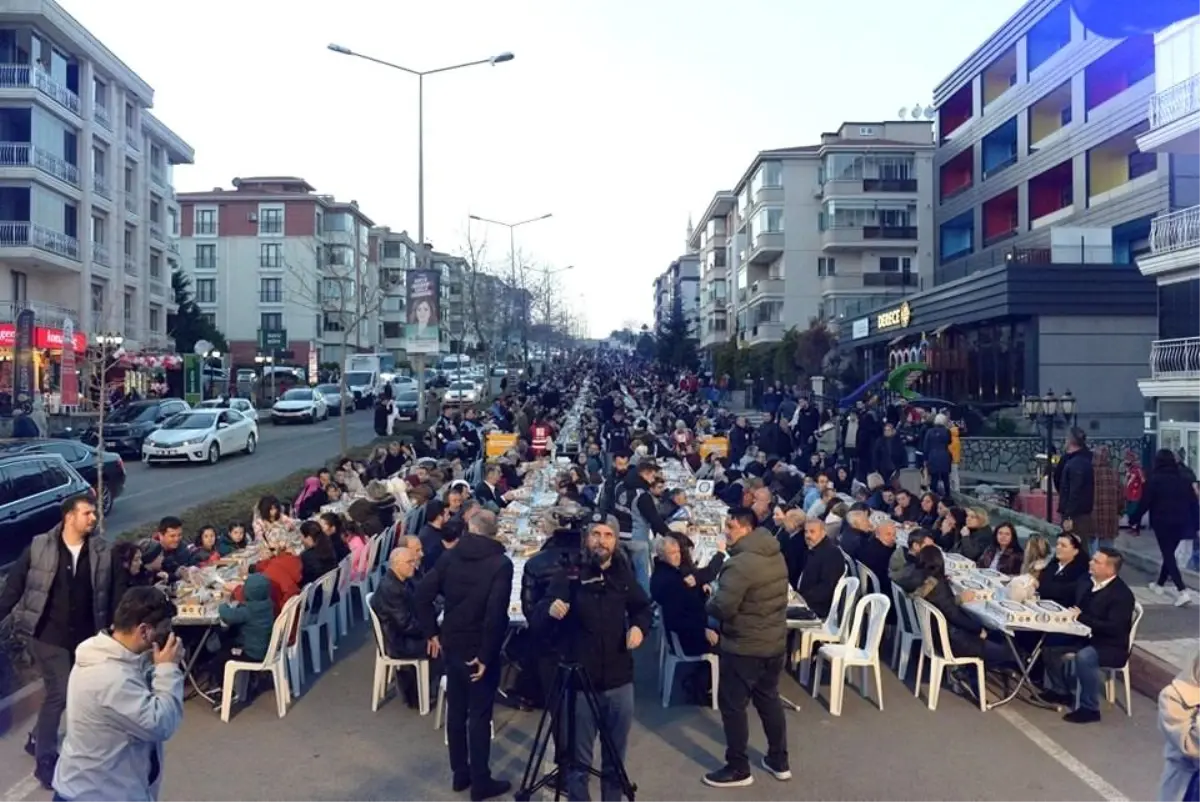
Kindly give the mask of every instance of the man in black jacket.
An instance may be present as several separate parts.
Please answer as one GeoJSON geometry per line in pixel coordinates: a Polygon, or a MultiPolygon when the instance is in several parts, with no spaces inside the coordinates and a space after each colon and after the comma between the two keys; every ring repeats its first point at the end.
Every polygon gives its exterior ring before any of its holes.
{"type": "Polygon", "coordinates": [[[1063,717],[1069,723],[1089,723],[1101,720],[1099,708],[1101,682],[1100,667],[1115,668],[1125,665],[1131,652],[1130,636],[1133,625],[1135,599],[1130,587],[1118,576],[1123,560],[1121,554],[1111,547],[1101,547],[1090,561],[1091,583],[1081,583],[1077,599],[1078,622],[1090,628],[1090,639],[1067,636],[1046,638],[1044,679],[1047,688],[1040,694],[1046,702],[1068,706],[1074,699],[1065,666],[1067,655],[1074,654],[1074,673],[1079,689],[1079,707],[1063,717]]]}
{"type": "Polygon", "coordinates": [[[474,493],[477,500],[484,505],[490,504],[500,509],[508,505],[507,494],[499,493],[498,486],[501,475],[500,467],[496,464],[489,464],[484,467],[482,480],[475,486],[474,493]]]}
{"type": "MultiPolygon", "coordinates": [[[[425,638],[416,614],[414,576],[420,563],[417,554],[407,547],[400,547],[393,550],[389,558],[389,569],[384,575],[371,599],[371,606],[379,620],[383,635],[385,653],[390,657],[400,659],[419,659],[434,656],[431,642],[425,638]]],[[[399,672],[401,690],[409,707],[418,707],[417,686],[412,670],[404,669],[399,672]]]]}
{"type": "Polygon", "coordinates": [[[1055,478],[1059,493],[1059,511],[1062,517],[1064,530],[1076,533],[1089,552],[1097,534],[1092,519],[1094,500],[1094,475],[1091,451],[1087,448],[1085,432],[1077,427],[1070,429],[1065,446],[1065,455],[1055,471],[1055,478]]]}
{"type": "MultiPolygon", "coordinates": [[[[890,562],[896,551],[896,524],[891,521],[883,521],[875,529],[873,535],[864,542],[855,558],[870,570],[879,581],[879,592],[891,601],[891,583],[889,571],[890,562]]],[[[894,612],[889,611],[889,618],[894,617],[894,612]]],[[[864,596],[867,591],[864,587],[861,592],[864,596]]]]}
{"type": "Polygon", "coordinates": [[[883,427],[883,436],[873,444],[873,463],[875,471],[881,474],[888,486],[897,470],[907,467],[908,462],[907,451],[902,439],[897,435],[895,426],[891,423],[886,423],[883,427]]]}
{"type": "Polygon", "coordinates": [[[444,650],[447,685],[446,729],[454,792],[470,789],[472,800],[482,800],[508,793],[511,783],[490,776],[491,721],[500,675],[500,651],[509,622],[508,613],[514,570],[503,545],[497,538],[497,518],[491,511],[481,510],[470,517],[469,530],[454,548],[445,552],[417,586],[415,602],[423,633],[433,641],[432,655],[444,650]],[[439,625],[435,605],[437,597],[444,597],[444,616],[439,625]]]}
{"type": "Polygon", "coordinates": [[[857,503],[851,506],[839,535],[839,546],[845,553],[853,559],[857,559],[860,551],[872,535],[869,509],[865,504],[857,503]]]}
{"type": "Polygon", "coordinates": [[[840,548],[827,536],[825,522],[810,518],[805,523],[804,537],[809,549],[808,558],[798,586],[798,591],[810,609],[824,620],[829,616],[837,583],[845,573],[845,563],[840,548]]]}
{"type": "MultiPolygon", "coordinates": [[[[586,701],[579,694],[574,701],[576,719],[574,764],[567,774],[568,799],[588,800],[588,784],[598,726],[604,726],[622,762],[634,716],[633,651],[639,648],[652,623],[651,601],[636,581],[628,562],[617,553],[618,534],[615,521],[611,518],[590,524],[584,541],[588,559],[574,579],[568,570],[561,572],[536,610],[534,619],[549,630],[557,652],[568,660],[579,660],[597,694],[602,722],[595,721],[586,701]]],[[[615,765],[610,765],[609,756],[602,753],[601,799],[618,801],[623,795],[615,765]]]]}
{"type": "Polygon", "coordinates": [[[436,499],[432,499],[425,504],[424,509],[427,518],[418,535],[421,542],[424,558],[420,569],[421,573],[426,573],[433,568],[441,554],[445,549],[444,543],[446,539],[443,531],[450,517],[450,513],[442,502],[436,499]]]}

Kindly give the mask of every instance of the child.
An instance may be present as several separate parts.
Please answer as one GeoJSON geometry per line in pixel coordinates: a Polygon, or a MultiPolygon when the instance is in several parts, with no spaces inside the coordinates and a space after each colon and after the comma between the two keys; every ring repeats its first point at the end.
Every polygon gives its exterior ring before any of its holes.
{"type": "Polygon", "coordinates": [[[216,528],[210,525],[206,525],[201,527],[192,545],[189,555],[189,564],[194,567],[202,567],[215,564],[221,557],[217,547],[218,536],[216,528]]]}
{"type": "Polygon", "coordinates": [[[218,541],[217,549],[220,556],[225,557],[237,551],[244,549],[249,543],[245,524],[236,521],[230,525],[227,531],[218,541]]]}
{"type": "Polygon", "coordinates": [[[214,665],[214,676],[224,678],[224,664],[231,658],[259,663],[265,656],[269,645],[275,618],[274,606],[271,600],[270,581],[263,574],[253,573],[247,577],[242,589],[242,602],[222,603],[218,609],[218,615],[222,623],[232,629],[231,635],[214,665]]]}

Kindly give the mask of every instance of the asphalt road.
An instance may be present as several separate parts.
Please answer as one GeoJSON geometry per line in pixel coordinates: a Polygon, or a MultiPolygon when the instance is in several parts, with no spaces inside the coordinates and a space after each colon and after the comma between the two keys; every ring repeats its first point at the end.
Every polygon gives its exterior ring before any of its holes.
{"type": "MultiPolygon", "coordinates": [[[[204,464],[169,464],[151,468],[138,461],[126,461],[127,481],[123,494],[117,498],[113,512],[105,518],[105,531],[116,534],[171,514],[177,514],[207,500],[230,494],[245,487],[273,481],[308,466],[314,466],[338,454],[340,447],[339,420],[333,418],[313,425],[295,424],[276,426],[264,421],[259,427],[259,445],[254,455],[235,454],[225,457],[215,466],[204,464]]],[[[347,417],[348,445],[353,446],[369,442],[374,437],[373,418],[369,411],[359,411],[347,417]]]]}

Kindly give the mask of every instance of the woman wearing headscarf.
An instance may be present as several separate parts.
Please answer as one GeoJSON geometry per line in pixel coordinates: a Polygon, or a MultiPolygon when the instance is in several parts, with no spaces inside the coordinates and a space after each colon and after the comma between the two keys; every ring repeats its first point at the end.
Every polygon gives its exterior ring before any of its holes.
{"type": "Polygon", "coordinates": [[[1197,653],[1175,680],[1161,691],[1158,698],[1158,725],[1165,738],[1163,774],[1160,783],[1158,799],[1164,802],[1176,802],[1180,800],[1196,800],[1200,795],[1200,653],[1197,653]]]}
{"type": "Polygon", "coordinates": [[[328,495],[322,487],[320,480],[317,476],[311,476],[305,479],[302,489],[294,502],[293,510],[296,518],[307,519],[317,514],[323,506],[329,502],[328,495]]]}
{"type": "Polygon", "coordinates": [[[1088,542],[1095,546],[1112,544],[1096,541],[1113,541],[1119,532],[1123,493],[1117,472],[1112,464],[1110,451],[1107,446],[1097,445],[1093,451],[1094,498],[1092,513],[1095,537],[1088,542]]]}

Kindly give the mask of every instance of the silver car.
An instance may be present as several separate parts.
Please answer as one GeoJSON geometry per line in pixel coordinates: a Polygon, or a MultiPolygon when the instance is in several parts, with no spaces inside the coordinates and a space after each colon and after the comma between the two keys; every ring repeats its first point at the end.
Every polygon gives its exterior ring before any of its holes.
{"type": "Polygon", "coordinates": [[[329,415],[340,415],[344,409],[348,413],[353,413],[356,409],[354,394],[347,388],[344,393],[338,384],[321,384],[316,386],[315,391],[324,396],[329,415]]]}

